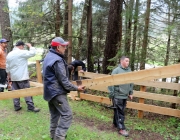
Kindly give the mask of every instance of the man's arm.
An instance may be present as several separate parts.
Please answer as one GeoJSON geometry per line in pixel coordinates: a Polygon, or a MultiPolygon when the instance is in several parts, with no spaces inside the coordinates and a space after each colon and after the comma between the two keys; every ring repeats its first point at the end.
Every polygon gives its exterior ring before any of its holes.
{"type": "Polygon", "coordinates": [[[26,46],[30,49],[28,50],[22,50],[25,52],[22,54],[22,58],[23,57],[27,59],[31,57],[35,56],[36,52],[36,51],[35,47],[32,47],[30,43],[26,43],[26,46]]]}
{"type": "Polygon", "coordinates": [[[134,84],[132,82],[130,85],[129,97],[132,101],[133,97],[133,88],[134,84]]]}
{"type": "MultiPolygon", "coordinates": [[[[114,94],[114,86],[108,86],[109,96],[109,98],[113,98],[114,94]]],[[[111,74],[112,75],[117,74],[117,73],[116,69],[114,69],[111,74]]]]}
{"type": "Polygon", "coordinates": [[[81,91],[86,87],[82,86],[78,86],[74,85],[71,83],[66,75],[66,70],[64,64],[64,62],[62,61],[57,61],[53,66],[55,73],[56,78],[57,76],[58,81],[66,90],[73,91],[77,91],[77,90],[81,91]]]}

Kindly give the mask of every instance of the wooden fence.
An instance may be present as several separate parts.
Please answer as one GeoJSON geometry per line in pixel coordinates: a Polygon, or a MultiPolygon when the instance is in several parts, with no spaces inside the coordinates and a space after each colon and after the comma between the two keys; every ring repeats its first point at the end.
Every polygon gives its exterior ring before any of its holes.
{"type": "MultiPolygon", "coordinates": [[[[161,82],[149,81],[152,80],[162,78],[166,78],[180,76],[180,64],[176,64],[176,65],[167,66],[159,68],[155,68],[151,69],[138,71],[129,73],[113,75],[98,74],[94,73],[87,72],[83,73],[85,74],[79,73],[79,76],[84,77],[93,78],[91,79],[86,79],[81,81],[83,86],[84,85],[86,86],[86,88],[101,91],[108,92],[107,89],[108,86],[113,85],[129,83],[133,83],[137,85],[141,85],[141,90],[139,91],[134,91],[134,97],[138,97],[139,99],[139,103],[135,102],[128,101],[127,104],[127,108],[130,108],[138,110],[138,114],[139,118],[143,118],[143,111],[156,113],[166,115],[178,117],[180,117],[180,110],[157,106],[154,105],[144,104],[144,99],[149,99],[167,102],[173,103],[180,104],[180,97],[176,97],[174,96],[151,93],[145,92],[145,90],[146,86],[162,88],[166,89],[179,90],[180,90],[180,84],[174,83],[165,83],[161,82]]],[[[35,86],[29,89],[24,89],[16,91],[5,92],[0,94],[0,100],[8,99],[13,98],[31,96],[42,95],[43,93],[43,88],[41,71],[39,62],[38,60],[36,64],[37,66],[37,79],[39,83],[33,82],[31,82],[31,86],[35,86]]],[[[110,105],[111,104],[110,99],[106,97],[93,95],[89,94],[79,93],[80,100],[81,99],[82,99],[101,103],[110,105]]],[[[74,97],[78,96],[77,92],[71,92],[72,97],[74,97]]],[[[75,82],[71,82],[75,84],[77,83],[75,82]]]]}
{"type": "MultiPolygon", "coordinates": [[[[139,78],[136,82],[133,83],[136,85],[140,85],[140,91],[135,91],[134,89],[134,93],[133,96],[139,98],[139,103],[135,102],[128,101],[127,104],[127,108],[130,108],[138,110],[138,116],[139,118],[143,118],[144,111],[149,112],[157,113],[159,114],[180,117],[180,110],[164,107],[157,106],[153,105],[145,104],[145,99],[149,99],[154,100],[166,102],[180,104],[180,97],[173,96],[160,94],[154,93],[144,92],[146,91],[146,87],[153,87],[167,89],[176,90],[180,90],[180,84],[178,83],[171,83],[152,81],[143,81],[144,80],[148,79],[149,80],[149,76],[147,75],[140,75],[140,78],[144,76],[145,76],[142,80],[143,82],[139,82],[139,78]]],[[[84,73],[79,73],[80,78],[81,77],[94,78],[101,77],[101,82],[102,82],[106,83],[101,85],[101,83],[100,82],[95,85],[93,84],[88,80],[86,81],[90,83],[89,88],[92,89],[105,92],[108,92],[107,86],[112,85],[119,84],[115,81],[111,82],[112,80],[109,79],[110,82],[105,82],[106,80],[107,79],[103,77],[111,77],[111,76],[103,74],[99,74],[95,73],[86,72],[84,73]]],[[[83,99],[98,102],[107,104],[111,104],[108,98],[99,96],[82,94],[81,93],[80,98],[83,99]]],[[[113,76],[117,76],[116,79],[118,78],[122,78],[125,82],[123,83],[128,83],[125,81],[128,79],[131,82],[136,80],[134,80],[133,75],[138,77],[138,75],[136,75],[138,72],[124,74],[116,75],[113,76]],[[125,74],[127,77],[127,79],[125,78],[125,74]]],[[[159,71],[163,69],[149,69],[151,70],[147,70],[139,71],[139,75],[140,74],[142,74],[148,71],[149,71],[149,74],[154,73],[153,72],[157,71],[157,73],[162,74],[167,78],[166,73],[165,71],[159,71]]],[[[171,75],[168,72],[167,75],[171,75]]],[[[160,78],[157,74],[156,76],[160,78]]],[[[172,70],[172,74],[173,76],[173,72],[172,70]]],[[[86,82],[82,82],[82,83],[86,83],[86,82]]],[[[163,67],[166,68],[168,67],[163,67]]]]}

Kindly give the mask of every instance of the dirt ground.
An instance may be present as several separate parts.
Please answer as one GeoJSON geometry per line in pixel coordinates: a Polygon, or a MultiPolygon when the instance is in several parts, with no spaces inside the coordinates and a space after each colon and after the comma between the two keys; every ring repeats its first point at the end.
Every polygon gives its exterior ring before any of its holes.
{"type": "MultiPolygon", "coordinates": [[[[117,127],[116,129],[112,124],[107,123],[103,123],[95,120],[89,120],[91,119],[81,117],[74,115],[74,122],[78,122],[84,124],[85,127],[87,127],[91,129],[92,127],[96,126],[96,127],[99,131],[108,132],[116,132],[118,133],[117,127]]],[[[127,140],[129,139],[138,140],[164,140],[163,136],[159,135],[161,134],[146,131],[134,130],[129,130],[129,135],[130,133],[129,137],[126,137],[127,140]]],[[[120,135],[119,135],[119,137],[124,137],[120,135]]],[[[171,139],[167,139],[165,140],[169,140],[171,139]]]]}

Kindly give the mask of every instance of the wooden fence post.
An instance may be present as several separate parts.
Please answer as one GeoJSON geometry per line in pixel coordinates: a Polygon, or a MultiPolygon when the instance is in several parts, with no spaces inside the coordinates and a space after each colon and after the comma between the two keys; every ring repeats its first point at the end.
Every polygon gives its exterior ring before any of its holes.
{"type": "MultiPolygon", "coordinates": [[[[78,80],[76,81],[78,86],[82,84],[81,79],[80,81],[79,72],[78,74],[78,80]]],[[[78,73],[81,69],[82,71],[82,66],[78,66],[77,69],[78,73]]],[[[77,91],[79,99],[80,97],[80,92],[78,91],[77,91]]]]}
{"type": "Polygon", "coordinates": [[[42,83],[42,79],[41,68],[40,61],[38,60],[36,60],[36,66],[37,78],[37,82],[42,83]]]}
{"type": "MultiPolygon", "coordinates": [[[[141,110],[138,110],[138,118],[141,118],[142,119],[144,114],[145,113],[141,110]]],[[[146,90],[146,86],[140,86],[140,91],[141,91],[145,92],[146,90]]],[[[146,99],[143,98],[139,98],[139,103],[143,103],[144,105],[144,100],[146,99]]]]}
{"type": "MultiPolygon", "coordinates": [[[[78,72],[81,70],[82,70],[82,66],[78,66],[77,69],[78,72]]],[[[79,81],[80,79],[80,77],[78,73],[78,79],[79,81]]]]}

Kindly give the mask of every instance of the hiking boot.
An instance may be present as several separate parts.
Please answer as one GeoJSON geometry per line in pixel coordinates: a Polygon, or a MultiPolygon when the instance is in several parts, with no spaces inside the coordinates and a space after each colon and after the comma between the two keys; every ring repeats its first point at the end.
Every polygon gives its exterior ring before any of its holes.
{"type": "Polygon", "coordinates": [[[67,138],[67,134],[64,138],[64,136],[56,136],[51,140],[65,140],[67,138]]]}
{"type": "Polygon", "coordinates": [[[56,137],[52,140],[65,140],[66,138],[62,136],[57,137],[59,136],[54,136],[56,137]]]}
{"type": "Polygon", "coordinates": [[[129,136],[128,132],[125,130],[119,130],[119,134],[121,134],[121,135],[126,137],[129,136]]]}
{"type": "Polygon", "coordinates": [[[22,109],[22,107],[19,107],[15,108],[15,111],[18,111],[22,109]]]}
{"type": "Polygon", "coordinates": [[[28,109],[29,112],[39,112],[41,110],[39,108],[36,108],[32,109],[28,109]]]}

